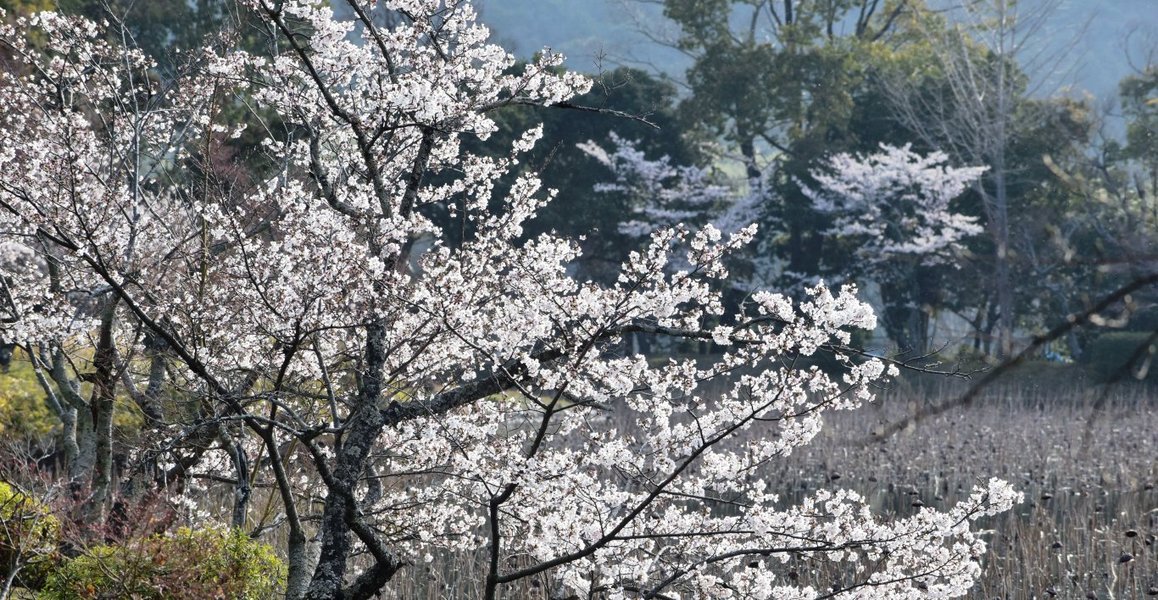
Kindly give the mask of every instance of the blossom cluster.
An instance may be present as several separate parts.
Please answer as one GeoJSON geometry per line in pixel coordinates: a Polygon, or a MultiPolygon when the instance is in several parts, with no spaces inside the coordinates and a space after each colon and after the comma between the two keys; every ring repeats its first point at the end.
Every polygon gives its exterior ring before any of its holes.
{"type": "Polygon", "coordinates": [[[833,215],[834,223],[828,234],[857,241],[856,256],[869,264],[882,265],[902,257],[927,265],[946,263],[960,251],[962,240],[982,232],[976,218],[953,211],[950,204],[956,199],[986,171],[985,167],[951,167],[946,154],[938,151],[922,156],[913,151],[910,145],[899,147],[882,145],[879,152],[865,156],[855,156],[845,153],[834,155],[809,173],[819,187],[801,186],[806,196],[811,199],[816,210],[833,215]]]}

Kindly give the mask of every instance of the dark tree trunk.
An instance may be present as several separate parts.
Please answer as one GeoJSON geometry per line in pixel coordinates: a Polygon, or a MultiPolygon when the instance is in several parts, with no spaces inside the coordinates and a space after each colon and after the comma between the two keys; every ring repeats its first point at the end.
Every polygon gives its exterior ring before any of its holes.
{"type": "Polygon", "coordinates": [[[304,597],[308,600],[346,600],[375,593],[402,566],[396,561],[379,562],[366,574],[380,583],[375,586],[362,577],[351,590],[352,594],[343,589],[351,543],[350,536],[352,521],[357,518],[355,488],[365,469],[368,456],[385,423],[379,404],[383,388],[383,368],[386,358],[384,328],[380,323],[367,327],[367,343],[357,402],[347,422],[341,444],[336,450],[336,463],[332,473],[332,480],[327,483],[328,491],[320,524],[322,539],[318,562],[308,590],[304,597]]]}

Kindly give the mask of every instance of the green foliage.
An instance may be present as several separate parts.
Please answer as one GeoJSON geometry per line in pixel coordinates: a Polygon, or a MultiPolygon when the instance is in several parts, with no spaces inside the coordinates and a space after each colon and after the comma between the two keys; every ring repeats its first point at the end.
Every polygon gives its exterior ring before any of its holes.
{"type": "Polygon", "coordinates": [[[121,545],[96,547],[69,561],[49,577],[47,584],[38,596],[38,600],[93,600],[107,598],[131,598],[143,600],[199,600],[203,599],[256,600],[276,597],[283,586],[286,569],[269,545],[252,540],[239,530],[208,529],[194,530],[183,528],[171,535],[159,535],[121,545]]]}
{"type": "Polygon", "coordinates": [[[52,9],[55,4],[52,0],[0,0],[0,9],[11,15],[28,15],[33,13],[52,9]]]}
{"type": "Polygon", "coordinates": [[[57,0],[61,12],[85,16],[95,20],[122,21],[135,46],[162,62],[170,58],[174,49],[197,48],[206,34],[217,30],[229,19],[231,8],[226,0],[153,0],[149,2],[138,2],[130,0],[57,0]]]}
{"type": "Polygon", "coordinates": [[[1158,65],[1151,65],[1142,72],[1124,79],[1120,85],[1123,110],[1128,120],[1126,153],[1129,157],[1139,159],[1147,163],[1152,168],[1158,168],[1158,65]]]}
{"type": "Polygon", "coordinates": [[[16,581],[20,586],[37,588],[59,561],[58,549],[60,538],[60,522],[42,502],[25,494],[6,482],[0,482],[0,575],[7,575],[14,569],[20,569],[16,581]]]}
{"type": "MultiPolygon", "coordinates": [[[[0,374],[0,437],[11,440],[19,440],[42,443],[58,432],[60,421],[45,402],[45,392],[37,380],[31,364],[18,350],[9,370],[0,374]]],[[[130,435],[139,429],[143,422],[143,418],[137,405],[127,396],[121,395],[115,399],[114,424],[120,433],[130,435]]],[[[88,394],[89,385],[82,386],[82,392],[88,394]]]]}
{"type": "MultiPolygon", "coordinates": [[[[680,27],[679,45],[695,59],[686,76],[691,94],[681,101],[680,111],[683,127],[726,142],[744,160],[749,180],[771,174],[764,183],[771,194],[762,211],[758,252],[781,259],[787,272],[813,275],[850,274],[850,252],[824,233],[830,226],[830,219],[814,210],[797,183],[810,183],[808,173],[818,160],[837,152],[872,152],[883,142],[899,146],[912,141],[912,134],[898,127],[888,108],[880,74],[895,62],[928,62],[928,53],[904,54],[921,39],[900,25],[903,15],[924,14],[921,3],[831,1],[820,3],[794,1],[755,4],[738,0],[664,0],[664,14],[680,27]]],[[[907,66],[898,66],[907,74],[913,71],[907,66]]]]}
{"type": "Polygon", "coordinates": [[[1099,381],[1111,381],[1123,373],[1123,369],[1128,365],[1129,370],[1122,379],[1128,380],[1142,374],[1142,365],[1149,365],[1145,372],[1145,381],[1158,382],[1158,366],[1149,362],[1155,349],[1153,345],[1144,348],[1151,336],[1150,332],[1124,331],[1103,333],[1092,340],[1085,353],[1091,374],[1099,381]],[[1141,353],[1136,361],[1130,361],[1139,352],[1141,353]]]}
{"type": "Polygon", "coordinates": [[[45,393],[37,381],[31,365],[25,360],[14,360],[8,372],[0,373],[0,437],[7,439],[30,439],[43,438],[51,434],[58,422],[55,415],[50,411],[44,399],[45,393]]]}
{"type": "MultiPolygon", "coordinates": [[[[594,192],[595,184],[608,182],[607,168],[577,148],[578,144],[593,141],[602,145],[609,144],[611,131],[633,142],[652,159],[667,155],[677,164],[695,164],[698,158],[694,140],[682,135],[673,110],[677,94],[674,85],[637,69],[621,67],[595,76],[593,90],[572,100],[574,105],[615,112],[600,112],[554,108],[513,107],[496,111],[493,115],[500,129],[485,142],[466,139],[463,145],[470,150],[491,155],[502,155],[509,151],[511,142],[532,126],[541,122],[544,137],[522,162],[524,167],[538,172],[544,186],[558,191],[556,198],[542,210],[528,226],[528,236],[550,231],[573,238],[584,236],[584,251],[589,260],[579,265],[585,275],[595,278],[612,277],[613,266],[626,256],[632,242],[619,233],[618,224],[633,217],[632,208],[625,198],[612,194],[594,192]]],[[[452,232],[457,220],[444,215],[434,215],[452,232]]],[[[451,237],[469,237],[469,231],[451,237]]]]}

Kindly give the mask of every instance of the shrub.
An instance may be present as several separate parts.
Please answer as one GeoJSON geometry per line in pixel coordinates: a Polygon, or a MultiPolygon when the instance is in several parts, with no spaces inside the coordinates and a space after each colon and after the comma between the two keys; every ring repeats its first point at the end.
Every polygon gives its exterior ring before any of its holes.
{"type": "Polygon", "coordinates": [[[194,530],[182,528],[174,534],[153,536],[121,545],[98,546],[71,560],[50,576],[38,600],[93,600],[109,598],[132,598],[140,600],[260,600],[276,596],[282,587],[285,573],[284,565],[270,546],[253,540],[239,530],[209,529],[194,530]]]}
{"type": "MultiPolygon", "coordinates": [[[[60,420],[52,411],[45,400],[45,394],[27,357],[22,351],[17,350],[11,365],[6,372],[0,372],[0,435],[3,439],[38,442],[42,447],[50,442],[53,435],[59,432],[60,420]]],[[[130,434],[140,429],[143,419],[139,409],[131,399],[122,395],[116,398],[114,413],[114,424],[119,432],[130,434]]]]}
{"type": "Polygon", "coordinates": [[[15,569],[19,569],[16,582],[23,587],[37,588],[43,583],[45,578],[59,560],[58,548],[60,539],[60,522],[42,502],[25,494],[7,483],[0,482],[0,573],[8,575],[15,569]]]}
{"type": "Polygon", "coordinates": [[[45,401],[45,393],[37,381],[31,365],[24,359],[13,362],[8,371],[0,374],[0,435],[7,439],[18,439],[35,440],[50,436],[59,420],[50,410],[45,401]]]}

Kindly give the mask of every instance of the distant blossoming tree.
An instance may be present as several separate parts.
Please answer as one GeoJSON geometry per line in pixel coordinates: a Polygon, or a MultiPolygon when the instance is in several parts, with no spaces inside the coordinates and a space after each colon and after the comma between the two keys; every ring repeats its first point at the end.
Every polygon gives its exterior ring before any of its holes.
{"type": "Polygon", "coordinates": [[[976,218],[951,211],[950,204],[986,171],[985,167],[954,168],[948,165],[948,156],[940,151],[923,156],[912,151],[911,146],[897,147],[882,144],[880,152],[861,157],[842,153],[833,156],[809,173],[818,185],[815,189],[801,186],[817,210],[833,215],[834,225],[828,234],[854,241],[856,257],[865,262],[865,269],[873,275],[886,276],[890,264],[899,260],[926,265],[942,264],[952,261],[961,249],[961,241],[983,231],[976,218]]]}
{"type": "MultiPolygon", "coordinates": [[[[620,231],[630,236],[644,238],[658,230],[681,224],[688,224],[708,219],[732,200],[732,190],[727,186],[713,183],[708,172],[695,166],[675,165],[668,156],[650,159],[632,142],[612,133],[609,140],[615,149],[610,152],[592,140],[580,145],[581,150],[609,169],[616,181],[596,185],[594,191],[598,193],[619,193],[632,203],[631,209],[636,218],[620,224],[620,231]]],[[[747,225],[752,219],[748,219],[741,225],[747,225]]]]}
{"type": "Polygon", "coordinates": [[[497,183],[540,136],[529,130],[504,157],[471,154],[461,142],[493,133],[492,110],[511,105],[564,105],[589,82],[557,68],[560,58],[547,52],[523,69],[488,37],[465,0],[350,1],[355,22],[336,22],[325,2],[246,0],[245,4],[275,35],[267,56],[229,51],[228,37],[186,57],[182,76],[161,82],[142,53],[119,45],[103,26],[46,12],[0,31],[16,65],[0,75],[0,224],[4,243],[18,245],[25,271],[3,278],[4,336],[22,344],[60,420],[65,475],[101,521],[127,478],[182,493],[195,518],[284,533],[289,571],[286,598],[364,599],[387,589],[400,571],[441,555],[483,558],[482,596],[498,598],[508,583],[546,577],[562,594],[596,598],[933,598],[963,596],[978,577],[985,544],[968,526],[975,518],[1010,509],[1017,496],[1006,483],[990,480],[953,508],[884,521],[871,515],[866,500],[846,490],[820,491],[797,506],[784,507],[761,476],[761,467],[813,439],[828,411],[855,409],[890,367],[844,353],[853,329],[874,327],[874,313],[847,288],[814,287],[802,302],[762,290],[720,327],[726,258],[750,240],[754,229],[664,227],[651,232],[643,249],[626,258],[616,284],[603,287],[568,275],[578,247],[549,234],[526,239],[523,226],[551,196],[531,174],[503,187],[497,183]],[[675,358],[659,363],[622,353],[622,337],[634,332],[719,343],[728,350],[711,365],[675,358]],[[255,130],[264,157],[251,186],[213,166],[214,149],[255,130]],[[132,399],[144,417],[134,442],[111,435],[116,398],[132,399]],[[782,565],[802,555],[833,567],[797,580],[782,565]],[[451,240],[428,211],[436,204],[469,225],[451,240]],[[799,366],[798,357],[834,353],[840,373],[799,366]],[[233,506],[222,509],[205,485],[232,487],[233,506]],[[247,133],[225,116],[252,108],[247,133]],[[250,500],[273,489],[262,512],[250,500]]]}
{"type": "MultiPolygon", "coordinates": [[[[732,186],[719,182],[708,170],[692,165],[674,165],[669,155],[651,159],[630,140],[624,139],[613,132],[610,136],[611,151],[592,139],[578,148],[606,167],[614,181],[597,184],[593,191],[602,194],[616,194],[629,204],[634,218],[619,224],[620,232],[638,240],[646,240],[654,231],[679,225],[700,226],[710,225],[721,232],[732,233],[748,227],[759,218],[761,201],[766,198],[764,190],[757,189],[740,196],[732,186]]],[[[747,275],[762,274],[770,270],[768,262],[750,252],[744,252],[743,261],[747,275]]],[[[753,289],[751,278],[733,276],[730,283],[734,287],[753,289]]],[[[671,268],[683,268],[679,263],[671,268]]]]}
{"type": "Polygon", "coordinates": [[[810,172],[818,187],[800,186],[817,211],[832,215],[834,226],[826,233],[853,248],[859,272],[849,274],[869,278],[880,285],[886,306],[886,326],[903,350],[923,354],[927,349],[928,325],[933,306],[937,304],[939,266],[952,266],[964,250],[962,241],[983,231],[976,218],[952,211],[950,204],[969,188],[985,171],[984,167],[951,167],[944,153],[934,152],[922,157],[909,147],[882,146],[879,152],[865,156],[836,154],[810,172]]]}

